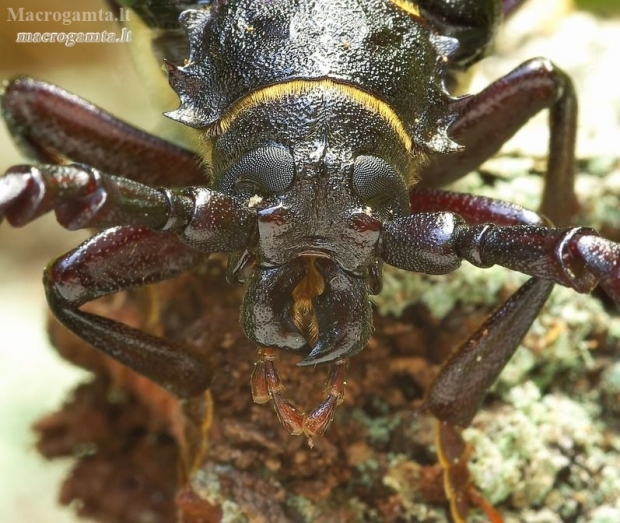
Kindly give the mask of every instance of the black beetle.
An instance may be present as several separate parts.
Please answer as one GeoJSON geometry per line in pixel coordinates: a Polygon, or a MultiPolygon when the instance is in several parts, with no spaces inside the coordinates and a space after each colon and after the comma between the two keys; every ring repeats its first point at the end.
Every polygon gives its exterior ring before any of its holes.
{"type": "MultiPolygon", "coordinates": [[[[251,392],[256,402],[274,401],[277,414],[288,431],[312,438],[324,432],[344,394],[346,361],[365,347],[371,333],[372,315],[368,296],[380,292],[382,262],[407,270],[439,275],[455,270],[463,259],[481,268],[499,264],[533,276],[449,359],[427,393],[425,406],[438,419],[439,451],[454,520],[464,521],[471,501],[485,505],[469,482],[465,447],[459,432],[470,424],[488,387],[494,382],[543,305],[555,282],[588,293],[599,283],[615,301],[620,301],[619,246],[584,228],[552,228],[551,223],[567,226],[576,206],[573,185],[576,100],[571,80],[547,59],[531,59],[478,94],[458,97],[449,94],[457,73],[484,56],[501,18],[519,1],[298,0],[211,1],[201,9],[183,11],[180,19],[189,39],[189,59],[182,67],[166,62],[170,82],[182,105],[167,116],[199,131],[209,178],[194,154],[140,132],[54,86],[22,77],[8,84],[2,99],[3,116],[17,141],[41,165],[12,167],[0,180],[0,211],[12,226],[21,226],[52,209],[66,229],[95,228],[104,230],[46,267],[44,279],[48,302],[58,319],[90,344],[183,398],[198,395],[208,388],[213,368],[199,348],[181,345],[80,310],[82,304],[108,294],[168,278],[191,268],[215,251],[229,253],[228,281],[246,285],[240,320],[245,333],[260,348],[251,392]],[[467,173],[491,155],[536,112],[550,108],[551,139],[541,215],[504,202],[435,189],[467,173]],[[331,364],[326,401],[306,415],[285,398],[273,360],[280,349],[300,355],[300,365],[331,364]],[[80,163],[64,166],[65,157],[80,163]]],[[[489,517],[499,518],[489,506],[489,517]]]]}

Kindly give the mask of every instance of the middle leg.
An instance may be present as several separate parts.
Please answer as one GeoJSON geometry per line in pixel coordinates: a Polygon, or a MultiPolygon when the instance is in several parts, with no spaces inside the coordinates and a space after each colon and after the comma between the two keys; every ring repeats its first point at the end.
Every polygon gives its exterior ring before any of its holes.
{"type": "Polygon", "coordinates": [[[462,151],[438,157],[421,173],[421,186],[427,187],[445,185],[468,173],[489,158],[532,117],[546,107],[550,110],[549,126],[550,134],[547,170],[545,176],[545,185],[540,210],[557,225],[567,226],[577,209],[577,203],[574,191],[574,162],[577,116],[577,100],[571,80],[564,72],[547,59],[537,58],[526,62],[479,93],[455,100],[456,119],[449,129],[450,137],[464,147],[462,151]]]}

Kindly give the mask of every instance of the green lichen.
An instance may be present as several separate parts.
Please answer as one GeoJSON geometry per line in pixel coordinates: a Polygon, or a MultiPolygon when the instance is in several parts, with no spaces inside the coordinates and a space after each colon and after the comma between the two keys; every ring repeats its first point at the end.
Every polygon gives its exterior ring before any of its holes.
{"type": "Polygon", "coordinates": [[[286,499],[286,505],[290,507],[292,511],[300,515],[304,522],[326,521],[325,522],[335,521],[334,515],[339,513],[337,509],[341,509],[348,515],[347,518],[355,517],[354,521],[370,523],[380,523],[382,519],[376,510],[372,509],[355,497],[349,497],[340,501],[336,507],[332,504],[322,505],[316,503],[302,496],[294,495],[288,495],[286,499]]]}
{"type": "Polygon", "coordinates": [[[399,426],[401,422],[400,417],[396,416],[370,416],[363,410],[357,408],[346,414],[361,424],[366,428],[368,436],[368,442],[372,445],[380,445],[388,442],[395,428],[399,426]]]}
{"type": "Polygon", "coordinates": [[[313,521],[316,517],[318,515],[318,511],[315,503],[314,503],[305,497],[291,494],[287,496],[285,503],[290,507],[293,508],[295,512],[299,513],[302,517],[304,521],[313,521]]]}
{"type": "Polygon", "coordinates": [[[609,366],[602,374],[600,388],[603,403],[609,411],[615,414],[620,414],[620,362],[616,362],[609,366]]]}
{"type": "Polygon", "coordinates": [[[379,470],[379,464],[376,459],[371,457],[355,464],[355,475],[351,481],[351,486],[356,485],[366,488],[371,488],[376,480],[377,474],[377,470],[379,470]]]}
{"type": "Polygon", "coordinates": [[[433,506],[424,502],[416,486],[419,482],[419,478],[421,467],[420,465],[410,460],[404,455],[393,456],[383,480],[383,483],[399,494],[402,504],[400,508],[399,521],[414,522],[445,523],[451,522],[444,507],[433,506]]]}
{"type": "Polygon", "coordinates": [[[600,507],[595,509],[592,515],[591,523],[617,523],[620,519],[620,508],[606,507],[600,507]]]}
{"type": "Polygon", "coordinates": [[[620,452],[609,444],[611,440],[620,444],[620,436],[607,432],[604,425],[597,417],[601,412],[595,395],[577,402],[563,393],[543,394],[531,380],[512,389],[506,398],[507,403],[495,410],[480,412],[473,427],[465,430],[465,437],[475,446],[476,454],[470,467],[475,482],[492,503],[508,502],[518,511],[505,513],[507,522],[563,521],[568,520],[584,523],[591,521],[590,516],[595,510],[610,513],[620,508],[620,452]],[[551,512],[541,511],[534,514],[529,508],[543,505],[551,512]]]}
{"type": "Polygon", "coordinates": [[[248,519],[244,513],[242,507],[227,497],[222,494],[219,477],[221,473],[228,473],[233,470],[231,467],[219,465],[208,464],[197,471],[192,478],[191,485],[195,493],[201,498],[213,505],[221,507],[222,513],[221,523],[248,523],[248,519]]]}

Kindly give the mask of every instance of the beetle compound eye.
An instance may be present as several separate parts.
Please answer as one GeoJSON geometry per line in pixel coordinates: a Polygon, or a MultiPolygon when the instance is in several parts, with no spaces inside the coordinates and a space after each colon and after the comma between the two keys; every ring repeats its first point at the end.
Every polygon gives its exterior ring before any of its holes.
{"type": "Polygon", "coordinates": [[[376,210],[391,210],[399,214],[406,214],[408,207],[407,187],[400,175],[383,159],[373,156],[358,156],[354,163],[352,179],[352,186],[354,191],[367,205],[376,210]]]}
{"type": "Polygon", "coordinates": [[[234,193],[244,195],[261,194],[265,195],[282,192],[292,184],[294,177],[294,160],[292,156],[286,149],[279,147],[263,147],[249,153],[227,171],[217,183],[217,189],[228,194],[234,193]]]}

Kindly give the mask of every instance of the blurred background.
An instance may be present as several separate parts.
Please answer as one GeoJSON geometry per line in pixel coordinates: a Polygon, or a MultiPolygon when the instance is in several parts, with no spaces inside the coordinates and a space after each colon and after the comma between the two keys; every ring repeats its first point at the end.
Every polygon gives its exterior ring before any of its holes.
{"type": "MultiPolygon", "coordinates": [[[[74,521],[71,510],[56,507],[59,485],[70,464],[61,462],[47,463],[37,455],[30,427],[34,421],[57,407],[74,384],[84,378],[84,373],[62,362],[48,345],[44,329],[46,308],[40,281],[42,269],[49,260],[79,243],[83,234],[62,231],[50,216],[16,231],[4,224],[0,232],[0,521],[39,523],[62,523],[74,521]]],[[[507,26],[498,43],[498,55],[486,60],[472,86],[473,91],[479,89],[532,56],[548,56],[575,77],[580,97],[582,120],[579,139],[579,157],[619,157],[620,95],[614,76],[620,63],[620,3],[616,0],[580,0],[577,6],[567,0],[530,0],[528,5],[507,26]],[[584,8],[595,8],[595,13],[578,11],[584,8]]],[[[144,92],[152,89],[136,74],[130,56],[133,44],[86,44],[67,47],[61,44],[16,44],[17,31],[72,31],[119,30],[113,23],[73,23],[69,27],[59,22],[34,23],[7,21],[6,6],[0,16],[0,81],[24,74],[56,83],[146,130],[158,129],[166,120],[144,92]]],[[[517,136],[507,149],[544,158],[546,151],[546,115],[541,115],[527,130],[517,136]]],[[[35,11],[107,10],[100,0],[82,0],[79,4],[70,0],[29,1],[21,0],[11,7],[35,11]]],[[[24,162],[2,126],[0,132],[0,173],[11,165],[24,162]]]]}

